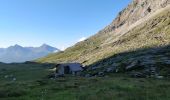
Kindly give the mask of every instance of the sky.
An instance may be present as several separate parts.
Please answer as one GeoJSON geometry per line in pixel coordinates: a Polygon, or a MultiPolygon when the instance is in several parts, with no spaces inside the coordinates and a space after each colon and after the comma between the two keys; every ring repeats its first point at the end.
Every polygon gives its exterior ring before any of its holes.
{"type": "Polygon", "coordinates": [[[13,45],[18,44],[22,46],[35,46],[33,47],[39,46],[45,43],[58,48],[63,49],[70,46],[79,41],[82,41],[87,38],[95,34],[109,24],[110,24],[120,11],[126,7],[132,0],[0,0],[0,47],[4,48],[13,45]]]}

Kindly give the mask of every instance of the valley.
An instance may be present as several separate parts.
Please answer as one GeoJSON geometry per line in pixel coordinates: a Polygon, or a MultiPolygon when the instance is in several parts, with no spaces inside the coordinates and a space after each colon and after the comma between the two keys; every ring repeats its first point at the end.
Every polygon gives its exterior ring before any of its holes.
{"type": "MultiPolygon", "coordinates": [[[[132,0],[132,2],[118,14],[116,18],[107,26],[92,36],[83,41],[81,41],[63,51],[61,51],[45,44],[37,48],[25,48],[28,50],[36,49],[34,54],[44,54],[29,61],[25,60],[20,63],[0,63],[0,100],[170,100],[170,24],[170,0],[132,0]],[[74,74],[70,74],[70,62],[73,68],[77,65],[81,70],[77,69],[74,74]],[[66,68],[68,73],[64,73],[66,68]]],[[[12,51],[21,51],[22,51],[23,47],[16,45],[12,47],[18,47],[12,51]]],[[[33,53],[23,52],[20,58],[28,56],[33,53]]],[[[3,53],[3,49],[0,49],[0,52],[3,53]]],[[[10,56],[16,54],[12,52],[10,56]]],[[[17,57],[13,57],[15,61],[17,57]]],[[[7,57],[6,55],[1,58],[7,57]]],[[[16,53],[17,55],[22,53],[16,53]]]]}
{"type": "Polygon", "coordinates": [[[75,77],[68,75],[64,77],[59,78],[55,79],[49,79],[47,76],[51,73],[52,73],[50,69],[53,68],[53,65],[47,65],[49,64],[44,65],[40,64],[22,64],[10,65],[0,64],[0,99],[3,100],[107,100],[105,99],[114,100],[169,100],[170,98],[169,94],[170,90],[170,83],[169,78],[160,79],[144,78],[132,78],[126,75],[121,73],[113,74],[111,73],[104,77],[93,77],[89,78],[81,77],[75,77]],[[16,80],[12,80],[15,76],[16,80]],[[8,75],[9,77],[4,77],[8,75]],[[10,76],[11,74],[12,76],[11,78],[10,76]]]}

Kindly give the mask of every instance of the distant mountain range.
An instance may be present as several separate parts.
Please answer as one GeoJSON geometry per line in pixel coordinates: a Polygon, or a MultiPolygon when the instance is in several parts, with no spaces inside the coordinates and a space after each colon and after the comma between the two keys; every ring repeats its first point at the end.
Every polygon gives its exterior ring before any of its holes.
{"type": "Polygon", "coordinates": [[[48,55],[48,54],[60,51],[59,49],[52,47],[46,44],[41,45],[43,46],[37,47],[23,47],[19,45],[16,44],[16,45],[8,47],[9,48],[0,48],[0,62],[8,63],[21,62],[29,61],[34,60],[38,58],[40,58],[48,55]]]}

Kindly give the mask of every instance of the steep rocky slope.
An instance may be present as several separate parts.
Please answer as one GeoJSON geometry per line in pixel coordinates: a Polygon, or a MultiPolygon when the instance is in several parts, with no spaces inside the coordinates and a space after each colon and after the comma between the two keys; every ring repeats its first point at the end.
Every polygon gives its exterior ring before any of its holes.
{"type": "MultiPolygon", "coordinates": [[[[129,4],[127,8],[120,12],[116,19],[109,25],[95,35],[84,41],[76,44],[75,46],[69,48],[63,52],[57,53],[38,60],[36,61],[41,62],[49,62],[53,63],[70,62],[79,62],[85,65],[91,65],[90,69],[102,68],[106,68],[116,64],[114,63],[118,60],[117,64],[120,64],[118,67],[122,66],[121,64],[130,65],[131,63],[137,65],[133,63],[139,62],[134,59],[148,59],[148,62],[154,62],[155,65],[155,59],[161,62],[165,61],[167,65],[170,62],[168,50],[169,50],[170,40],[170,0],[133,0],[131,4],[129,4]],[[126,64],[123,62],[125,60],[126,64]]],[[[144,63],[147,61],[139,61],[144,63]]]]}

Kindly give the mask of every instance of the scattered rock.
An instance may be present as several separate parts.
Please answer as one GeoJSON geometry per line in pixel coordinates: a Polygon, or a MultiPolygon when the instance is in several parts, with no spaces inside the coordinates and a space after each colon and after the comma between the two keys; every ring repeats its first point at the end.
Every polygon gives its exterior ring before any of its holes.
{"type": "Polygon", "coordinates": [[[165,77],[161,76],[155,76],[155,78],[159,79],[163,79],[165,77]]]}
{"type": "Polygon", "coordinates": [[[119,71],[118,67],[115,72],[118,73],[119,71]]]}
{"type": "Polygon", "coordinates": [[[13,78],[12,81],[16,81],[16,78],[13,78]]]}
{"type": "Polygon", "coordinates": [[[50,74],[46,77],[48,78],[52,79],[50,78],[55,78],[55,74],[50,74]]]}
{"type": "Polygon", "coordinates": [[[130,70],[131,69],[139,66],[140,62],[140,61],[137,60],[133,62],[128,66],[127,65],[126,70],[130,70]]]}
{"type": "Polygon", "coordinates": [[[93,76],[89,74],[86,74],[85,77],[88,78],[93,76]]]}
{"type": "Polygon", "coordinates": [[[4,78],[8,78],[10,76],[6,75],[5,74],[4,78]]]}
{"type": "Polygon", "coordinates": [[[158,75],[156,71],[156,67],[152,66],[150,68],[150,76],[153,77],[157,76],[158,75]]]}
{"type": "Polygon", "coordinates": [[[144,73],[138,72],[131,72],[130,75],[131,77],[136,78],[145,78],[147,76],[143,74],[144,73]]]}
{"type": "Polygon", "coordinates": [[[142,61],[140,65],[142,66],[151,65],[155,65],[156,63],[156,61],[154,60],[145,60],[143,61],[142,61]]]}
{"type": "Polygon", "coordinates": [[[104,72],[100,72],[99,71],[98,76],[101,77],[105,76],[104,72]]]}
{"type": "Polygon", "coordinates": [[[165,65],[166,64],[170,64],[170,60],[164,60],[165,65]]]}
{"type": "Polygon", "coordinates": [[[115,71],[115,68],[114,67],[110,67],[105,70],[107,71],[105,72],[110,73],[115,71]]]}

